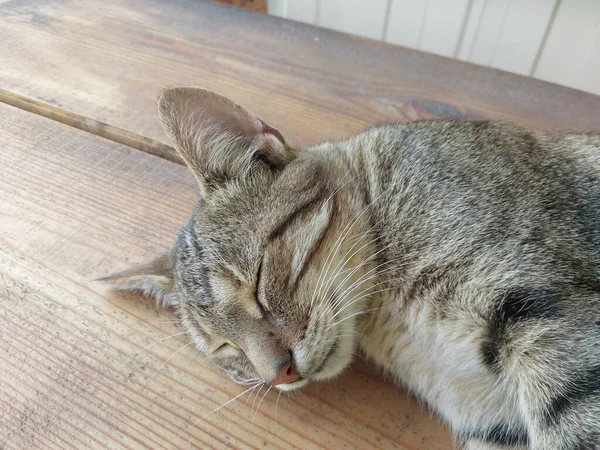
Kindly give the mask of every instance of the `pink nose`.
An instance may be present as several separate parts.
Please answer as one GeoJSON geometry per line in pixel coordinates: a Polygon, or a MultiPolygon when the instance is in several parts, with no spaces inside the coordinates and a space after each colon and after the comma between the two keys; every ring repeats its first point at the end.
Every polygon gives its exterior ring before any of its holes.
{"type": "Polygon", "coordinates": [[[300,377],[293,366],[292,366],[291,362],[287,362],[287,363],[283,365],[277,376],[273,381],[272,384],[275,385],[290,383],[297,381],[300,377]]]}

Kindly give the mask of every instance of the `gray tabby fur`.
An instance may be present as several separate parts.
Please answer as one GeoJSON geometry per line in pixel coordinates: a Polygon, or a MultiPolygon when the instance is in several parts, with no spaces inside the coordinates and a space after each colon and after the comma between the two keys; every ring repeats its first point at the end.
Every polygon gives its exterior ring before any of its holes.
{"type": "Polygon", "coordinates": [[[302,380],[278,388],[292,390],[308,382],[338,376],[359,349],[429,405],[449,426],[467,449],[518,448],[540,450],[598,449],[600,441],[600,134],[560,134],[540,133],[500,123],[460,121],[429,121],[379,126],[342,142],[329,142],[301,150],[289,146],[278,132],[226,98],[197,88],[174,88],[162,93],[158,108],[167,133],[198,180],[202,197],[171,251],[148,264],[106,279],[118,288],[142,290],[175,307],[198,350],[238,381],[271,380],[290,357],[302,380]]]}

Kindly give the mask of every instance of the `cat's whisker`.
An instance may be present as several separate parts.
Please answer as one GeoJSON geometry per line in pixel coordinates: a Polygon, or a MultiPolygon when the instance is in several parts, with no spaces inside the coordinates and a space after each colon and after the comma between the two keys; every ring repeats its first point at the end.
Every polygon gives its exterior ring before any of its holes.
{"type": "MultiPolygon", "coordinates": [[[[401,258],[397,258],[392,260],[386,261],[375,266],[370,269],[364,274],[352,285],[344,291],[344,293],[354,289],[357,282],[361,281],[364,277],[368,277],[371,275],[375,278],[383,275],[391,270],[397,270],[398,266],[391,267],[384,270],[378,270],[389,264],[398,262],[401,258]]],[[[365,259],[366,263],[370,262],[369,258],[374,258],[381,252],[387,249],[387,246],[374,254],[366,260],[365,259]]],[[[362,263],[358,267],[358,268],[362,267],[362,263]]],[[[337,290],[333,292],[334,295],[337,291],[337,290]]],[[[343,282],[339,284],[343,286],[343,282]]],[[[369,279],[365,280],[368,281],[369,279]]]]}
{"type": "Polygon", "coordinates": [[[327,330],[329,330],[334,327],[339,325],[344,322],[352,318],[357,316],[362,315],[373,312],[377,310],[382,309],[382,307],[373,307],[375,308],[370,308],[366,310],[359,311],[341,319],[341,320],[330,325],[327,330]]]}
{"type": "Polygon", "coordinates": [[[332,297],[338,297],[338,299],[332,307],[334,307],[340,304],[340,298],[345,298],[346,293],[350,292],[359,286],[373,279],[377,278],[378,274],[375,268],[370,269],[362,275],[356,280],[347,288],[343,291],[341,295],[338,295],[339,289],[359,270],[366,265],[370,263],[372,259],[373,259],[377,256],[373,255],[362,262],[355,267],[331,294],[332,297]]]}
{"type": "Polygon", "coordinates": [[[173,337],[183,335],[188,333],[184,331],[185,332],[181,332],[170,335],[162,338],[149,344],[138,351],[135,355],[128,359],[125,363],[125,365],[129,364],[134,358],[142,352],[152,347],[157,344],[173,337]]]}
{"type": "Polygon", "coordinates": [[[328,281],[324,288],[324,289],[328,290],[337,277],[345,273],[346,271],[350,271],[350,274],[339,284],[342,285],[347,281],[355,272],[368,263],[378,255],[376,254],[372,255],[367,258],[360,263],[354,268],[350,268],[342,271],[346,264],[350,262],[353,257],[362,250],[375,242],[376,242],[377,238],[373,238],[349,256],[347,256],[350,251],[354,248],[354,246],[343,256],[338,264],[334,270],[333,274],[328,278],[328,281]]]}
{"type": "MultiPolygon", "coordinates": [[[[376,255],[367,258],[356,266],[344,270],[337,273],[332,274],[328,280],[328,284],[327,289],[334,282],[336,277],[342,275],[347,272],[351,272],[346,277],[333,292],[328,294],[327,296],[323,296],[319,302],[321,305],[327,298],[331,299],[336,293],[343,284],[357,271],[366,264],[370,263],[372,259],[376,257],[376,255]]],[[[319,316],[319,321],[327,312],[327,308],[321,312],[319,316]]],[[[333,304],[327,307],[332,310],[336,306],[333,304]]],[[[367,273],[369,273],[374,269],[370,269],[367,273]]]]}
{"type": "MultiPolygon", "coordinates": [[[[311,303],[312,306],[315,298],[319,297],[321,292],[325,285],[325,281],[324,277],[327,277],[336,251],[331,251],[326,259],[318,279],[311,303]]],[[[356,240],[347,252],[342,259],[356,246],[360,238],[369,234],[372,230],[370,229],[363,232],[354,235],[348,239],[349,242],[353,242],[353,240],[356,240]]],[[[333,277],[335,277],[335,269],[332,274],[327,278],[327,282],[333,277]]]]}
{"type": "MultiPolygon", "coordinates": [[[[356,223],[369,208],[374,205],[376,201],[384,195],[391,187],[382,192],[374,199],[368,204],[363,207],[362,210],[357,213],[352,221],[347,224],[342,232],[336,241],[336,242],[328,257],[334,255],[337,251],[339,247],[346,237],[352,228],[356,223]]],[[[369,229],[362,233],[370,233],[374,228],[377,223],[372,225],[369,229]]]]}
{"type": "MultiPolygon", "coordinates": [[[[374,273],[370,273],[370,271],[365,274],[366,278],[357,280],[348,288],[344,292],[341,296],[336,296],[334,292],[330,294],[329,299],[334,299],[334,301],[328,302],[328,306],[322,310],[319,318],[322,319],[327,315],[331,313],[336,313],[336,308],[340,305],[344,304],[347,298],[355,293],[354,291],[358,289],[363,285],[378,277],[378,274],[374,273]]],[[[365,291],[364,290],[355,294],[358,295],[365,291]]],[[[342,308],[344,308],[348,305],[346,305],[342,308]]]]}
{"type": "Polygon", "coordinates": [[[235,375],[232,371],[226,370],[225,371],[225,372],[232,380],[233,381],[238,384],[244,384],[248,385],[249,384],[253,384],[262,381],[262,380],[254,378],[240,378],[235,375]]]}
{"type": "Polygon", "coordinates": [[[259,390],[258,390],[254,399],[252,403],[251,411],[252,410],[254,410],[254,406],[259,395],[263,388],[266,383],[263,382],[260,386],[259,390]]]}
{"type": "MultiPolygon", "coordinates": [[[[377,265],[370,269],[357,280],[349,287],[345,290],[341,296],[339,296],[335,302],[329,304],[321,313],[319,318],[322,319],[327,314],[334,311],[337,306],[343,303],[346,297],[354,292],[353,291],[363,284],[367,283],[372,279],[377,278],[392,270],[397,270],[398,266],[390,267],[384,270],[379,270],[380,268],[392,263],[395,263],[401,259],[397,258],[377,265]]],[[[330,298],[334,296],[337,291],[337,289],[327,297],[330,298]]],[[[376,284],[386,283],[386,279],[381,282],[376,284]]]]}
{"type": "MultiPolygon", "coordinates": [[[[360,283],[356,283],[347,289],[342,296],[338,298],[336,302],[330,306],[327,312],[331,312],[339,305],[343,304],[346,298],[350,295],[355,295],[359,296],[368,291],[368,289],[374,288],[380,285],[388,283],[391,280],[384,279],[355,294],[354,291],[367,282],[374,278],[377,278],[393,270],[397,270],[397,267],[391,267],[381,271],[377,269],[386,265],[388,263],[382,263],[370,270],[369,273],[373,270],[378,271],[369,278],[364,279],[360,283]]],[[[342,311],[352,304],[354,304],[359,299],[355,297],[352,301],[344,305],[341,309],[334,313],[334,317],[338,315],[342,311]]],[[[376,293],[372,293],[367,295],[362,295],[360,299],[364,298],[369,295],[373,295],[376,293]]],[[[388,262],[396,262],[392,260],[388,262]]]]}
{"type": "MultiPolygon", "coordinates": [[[[356,176],[352,178],[345,183],[341,184],[329,197],[326,201],[327,204],[339,190],[344,186],[351,181],[353,181],[359,175],[354,175],[356,176]]],[[[323,272],[323,268],[322,267],[317,284],[317,289],[323,272]]],[[[351,171],[352,170],[348,170],[342,179],[343,180],[351,171]]],[[[312,307],[314,298],[314,294],[312,298],[310,303],[312,307]]],[[[325,264],[327,264],[327,261],[332,254],[333,253],[330,253],[327,258],[325,264]]]]}
{"type": "MultiPolygon", "coordinates": [[[[244,404],[245,407],[248,403],[250,399],[254,393],[255,392],[251,392],[247,399],[246,400],[244,404]]],[[[261,380],[261,381],[254,386],[255,388],[257,387],[265,384],[265,382],[261,380]]]]}
{"type": "Polygon", "coordinates": [[[278,405],[280,397],[283,391],[281,390],[280,389],[278,396],[277,394],[276,405],[276,419],[278,422],[278,405]]]}
{"type": "MultiPolygon", "coordinates": [[[[353,356],[357,356],[366,364],[368,364],[367,360],[364,357],[359,351],[356,351],[352,353],[353,356]]],[[[352,370],[352,368],[348,368],[351,370],[352,370]]]]}
{"type": "Polygon", "coordinates": [[[252,386],[241,393],[232,398],[209,413],[203,416],[192,424],[184,429],[177,437],[180,438],[184,434],[189,432],[189,430],[193,428],[210,416],[217,412],[224,407],[233,402],[240,397],[249,392],[251,393],[260,385],[261,387],[263,383],[252,386]]]}
{"type": "Polygon", "coordinates": [[[361,210],[357,213],[352,221],[348,223],[336,241],[326,260],[327,269],[325,273],[328,273],[333,257],[337,252],[339,248],[346,238],[350,231],[366,211],[380,198],[392,187],[390,187],[382,192],[374,199],[361,210]]]}
{"type": "MultiPolygon", "coordinates": [[[[358,288],[370,280],[369,278],[363,280],[345,291],[344,296],[340,297],[334,306],[344,303],[342,301],[350,295],[359,295],[365,292],[369,289],[385,284],[390,284],[393,280],[385,278],[376,283],[371,285],[364,290],[354,293],[358,288]]],[[[389,272],[397,270],[397,267],[392,267],[382,270],[378,270],[376,274],[372,274],[371,278],[378,278],[382,277],[389,272]]],[[[384,265],[383,263],[377,267],[384,265]]],[[[346,307],[346,304],[342,309],[346,307]]],[[[376,267],[373,269],[378,269],[376,267]]]]}
{"type": "Polygon", "coordinates": [[[161,365],[155,372],[146,382],[150,382],[162,369],[168,362],[180,352],[191,345],[193,345],[193,342],[189,342],[180,348],[171,355],[168,359],[164,361],[161,365]]]}
{"type": "MultiPolygon", "coordinates": [[[[344,310],[351,305],[364,298],[374,295],[378,293],[384,292],[397,289],[394,287],[390,287],[388,288],[384,288],[373,292],[369,292],[362,296],[355,299],[354,299],[333,315],[330,319],[331,320],[332,320],[336,317],[344,310]]],[[[394,306],[390,304],[390,305],[379,306],[378,309],[382,309],[386,307],[390,307],[394,306]]],[[[332,327],[330,327],[325,330],[328,330],[332,327]]]]}
{"type": "Polygon", "coordinates": [[[257,408],[252,419],[252,425],[253,425],[257,414],[258,414],[260,407],[263,401],[273,387],[273,385],[271,385],[267,390],[263,396],[258,404],[257,408]]]}
{"type": "Polygon", "coordinates": [[[360,288],[362,284],[358,286],[354,289],[346,294],[343,298],[338,301],[336,305],[344,305],[336,311],[333,311],[333,315],[327,319],[332,320],[340,314],[345,310],[359,301],[363,299],[374,295],[378,293],[396,289],[395,287],[385,288],[381,290],[376,290],[379,286],[387,284],[387,280],[383,280],[379,282],[370,285],[364,289],[357,292],[353,292],[360,288]],[[346,298],[351,297],[349,301],[345,302],[346,298]]]}

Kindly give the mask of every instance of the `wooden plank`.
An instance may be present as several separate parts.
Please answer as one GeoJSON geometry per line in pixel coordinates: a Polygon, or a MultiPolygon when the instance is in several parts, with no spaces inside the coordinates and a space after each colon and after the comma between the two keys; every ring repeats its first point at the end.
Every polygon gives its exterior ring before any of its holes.
{"type": "Polygon", "coordinates": [[[171,146],[136,134],[124,129],[100,122],[91,118],[79,116],[67,110],[45,102],[39,101],[1,89],[0,90],[0,102],[37,114],[111,140],[166,159],[174,162],[183,163],[171,146]]]}
{"type": "Polygon", "coordinates": [[[0,61],[0,86],[15,93],[156,141],[167,143],[155,114],[156,91],[166,85],[181,84],[201,85],[230,96],[282,131],[290,141],[303,145],[348,136],[376,123],[411,120],[419,117],[462,116],[502,119],[547,129],[600,130],[600,98],[546,83],[363,39],[218,4],[186,0],[107,0],[100,9],[93,0],[50,2],[43,0],[13,0],[0,2],[0,61]]]}
{"type": "Polygon", "coordinates": [[[194,180],[184,167],[33,114],[0,103],[0,146],[8,151],[0,152],[0,333],[0,448],[73,448],[146,448],[259,449],[268,448],[427,449],[452,449],[451,437],[418,404],[360,364],[333,383],[316,384],[290,396],[263,391],[250,399],[245,395],[203,420],[198,420],[245,390],[195,355],[170,316],[139,296],[108,293],[91,280],[152,256],[170,245],[194,203],[196,192],[194,180]]]}

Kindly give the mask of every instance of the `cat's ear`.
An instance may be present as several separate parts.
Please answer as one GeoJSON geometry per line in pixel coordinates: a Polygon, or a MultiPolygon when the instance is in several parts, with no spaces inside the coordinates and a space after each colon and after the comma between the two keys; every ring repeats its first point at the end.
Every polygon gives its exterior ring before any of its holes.
{"type": "Polygon", "coordinates": [[[159,304],[169,307],[174,307],[176,304],[176,297],[173,272],[174,262],[174,252],[170,251],[154,259],[133,268],[107,276],[96,281],[104,283],[117,290],[125,290],[138,291],[155,298],[159,304]]]}
{"type": "Polygon", "coordinates": [[[266,124],[239,105],[220,95],[200,88],[188,87],[179,87],[164,90],[159,97],[158,104],[159,116],[164,128],[176,147],[178,152],[197,178],[203,195],[227,180],[250,176],[258,171],[281,171],[295,156],[295,151],[288,146],[280,132],[266,124]]]}

